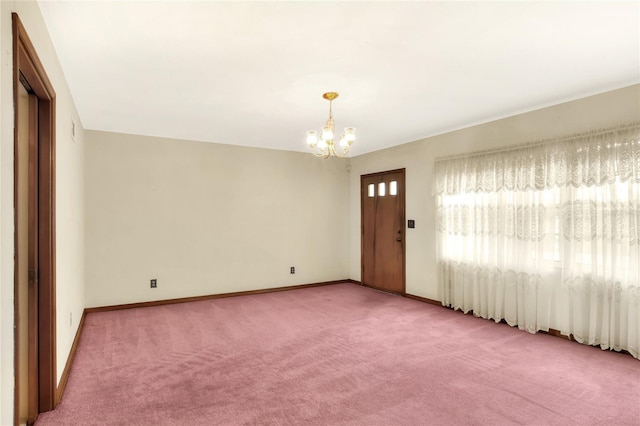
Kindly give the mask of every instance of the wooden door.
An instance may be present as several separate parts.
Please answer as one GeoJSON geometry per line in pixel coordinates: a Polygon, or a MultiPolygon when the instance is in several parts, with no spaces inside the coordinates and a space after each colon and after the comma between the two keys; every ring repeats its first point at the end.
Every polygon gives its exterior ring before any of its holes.
{"type": "Polygon", "coordinates": [[[401,169],[361,176],[361,188],[362,260],[361,279],[363,284],[381,290],[401,294],[405,294],[405,226],[405,170],[401,169]]]}
{"type": "Polygon", "coordinates": [[[18,93],[17,114],[19,118],[17,130],[18,135],[15,154],[16,180],[15,194],[16,248],[16,264],[17,336],[16,380],[19,384],[16,405],[19,410],[19,423],[34,424],[38,411],[38,309],[38,283],[39,255],[38,242],[39,238],[38,225],[39,210],[38,205],[39,183],[38,162],[39,158],[38,145],[38,101],[36,96],[28,93],[26,88],[20,83],[18,93]]]}

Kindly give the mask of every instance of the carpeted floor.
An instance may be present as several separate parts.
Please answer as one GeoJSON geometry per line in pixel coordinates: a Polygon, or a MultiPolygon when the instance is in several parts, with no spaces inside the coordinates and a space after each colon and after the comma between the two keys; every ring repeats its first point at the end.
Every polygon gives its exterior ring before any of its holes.
{"type": "Polygon", "coordinates": [[[640,362],[630,356],[601,350],[543,334],[531,335],[505,325],[352,284],[336,285],[164,306],[88,314],[63,401],[55,411],[41,414],[36,425],[491,425],[522,424],[541,425],[640,425],[640,362]]]}

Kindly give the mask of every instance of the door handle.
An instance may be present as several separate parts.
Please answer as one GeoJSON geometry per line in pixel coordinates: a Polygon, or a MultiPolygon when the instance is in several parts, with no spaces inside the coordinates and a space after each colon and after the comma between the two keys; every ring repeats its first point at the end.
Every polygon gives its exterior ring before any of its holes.
{"type": "Polygon", "coordinates": [[[401,242],[402,240],[402,231],[398,231],[398,236],[396,237],[396,241],[401,242]]]}

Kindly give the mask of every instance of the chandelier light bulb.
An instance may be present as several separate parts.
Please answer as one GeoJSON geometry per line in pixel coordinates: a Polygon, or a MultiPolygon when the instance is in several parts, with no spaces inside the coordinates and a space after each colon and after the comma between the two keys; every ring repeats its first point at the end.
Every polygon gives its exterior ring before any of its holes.
{"type": "Polygon", "coordinates": [[[318,143],[317,132],[312,130],[307,132],[307,143],[312,149],[318,143]]]}
{"type": "Polygon", "coordinates": [[[328,141],[333,140],[334,135],[333,134],[333,130],[330,125],[325,125],[322,129],[322,139],[326,141],[328,141]]]}
{"type": "Polygon", "coordinates": [[[349,143],[346,138],[345,134],[343,134],[340,139],[339,146],[344,149],[349,147],[349,143]]]}
{"type": "Polygon", "coordinates": [[[318,148],[323,151],[328,148],[328,142],[324,139],[320,139],[317,145],[318,148]]]}
{"type": "Polygon", "coordinates": [[[345,138],[348,143],[352,143],[356,139],[355,134],[355,128],[351,127],[347,127],[346,129],[345,127],[345,132],[344,134],[345,138]]]}

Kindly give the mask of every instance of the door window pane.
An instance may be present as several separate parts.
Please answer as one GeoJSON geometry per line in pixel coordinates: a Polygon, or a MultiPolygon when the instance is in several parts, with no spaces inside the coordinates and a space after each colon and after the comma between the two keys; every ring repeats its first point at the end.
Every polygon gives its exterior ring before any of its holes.
{"type": "Polygon", "coordinates": [[[395,196],[396,194],[397,196],[397,181],[391,181],[389,187],[389,195],[395,196]]]}
{"type": "Polygon", "coordinates": [[[368,187],[368,197],[374,197],[375,195],[375,185],[373,184],[369,184],[368,187]]]}
{"type": "Polygon", "coordinates": [[[378,193],[380,197],[385,196],[386,192],[386,186],[385,182],[380,182],[378,186],[378,193]]]}

